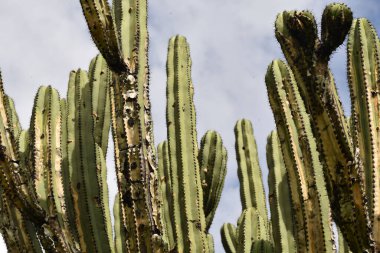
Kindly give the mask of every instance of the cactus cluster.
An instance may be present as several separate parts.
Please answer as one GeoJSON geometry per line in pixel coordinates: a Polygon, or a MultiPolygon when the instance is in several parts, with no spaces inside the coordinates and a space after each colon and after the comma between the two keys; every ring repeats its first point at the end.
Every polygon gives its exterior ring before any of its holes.
{"type": "MultiPolygon", "coordinates": [[[[253,138],[241,148],[241,138],[237,130],[245,120],[238,122],[235,129],[236,137],[236,150],[239,167],[238,172],[241,188],[241,196],[243,212],[239,219],[237,228],[230,224],[225,224],[221,229],[223,244],[226,252],[254,252],[258,244],[268,246],[267,252],[321,252],[335,252],[337,243],[340,252],[376,252],[380,249],[379,198],[378,134],[379,130],[378,122],[379,112],[378,104],[379,62],[379,39],[373,27],[367,19],[353,19],[351,10],[343,4],[331,4],[326,7],[322,16],[321,29],[321,38],[318,37],[317,24],[312,14],[308,11],[286,11],[278,15],[275,24],[275,32],[288,64],[281,60],[275,60],[268,67],[265,79],[270,103],[275,120],[277,131],[272,132],[268,138],[267,153],[269,196],[271,222],[262,222],[271,233],[269,237],[261,239],[260,218],[250,223],[254,230],[244,229],[244,221],[252,208],[256,213],[256,217],[260,217],[260,211],[255,202],[248,206],[249,199],[262,199],[262,192],[256,190],[262,188],[261,173],[250,174],[252,169],[242,164],[241,149],[247,154],[256,152],[253,138]],[[344,42],[347,35],[347,73],[351,96],[352,109],[350,119],[345,116],[337,92],[333,77],[328,65],[331,54],[344,42]],[[334,220],[338,230],[338,239],[335,243],[332,229],[334,220]],[[243,175],[250,175],[250,180],[246,180],[243,175]],[[246,192],[256,195],[251,198],[246,192]],[[269,249],[273,245],[274,249],[269,249]]],[[[259,172],[257,156],[244,157],[246,163],[255,163],[259,172]]],[[[245,129],[245,135],[253,131],[245,129]]],[[[261,202],[261,209],[265,206],[265,202],[261,202]]],[[[261,219],[265,220],[265,216],[261,212],[261,219]]]]}
{"type": "Polygon", "coordinates": [[[10,252],[110,252],[214,252],[213,237],[208,233],[221,195],[226,171],[227,153],[219,134],[209,130],[204,136],[198,149],[189,46],[183,36],[174,36],[169,43],[167,69],[168,78],[167,93],[167,113],[168,141],[158,146],[159,162],[156,161],[156,149],[154,145],[149,96],[148,42],[146,0],[115,0],[111,9],[106,1],[82,1],[81,3],[93,39],[102,54],[92,60],[88,71],[80,70],[70,72],[67,99],[61,99],[57,91],[50,86],[39,88],[35,100],[29,130],[22,130],[12,100],[4,93],[2,81],[0,89],[1,193],[1,231],[10,252]],[[107,171],[105,161],[110,127],[112,131],[118,190],[113,207],[115,224],[113,233],[108,202],[107,171]]]}
{"type": "MultiPolygon", "coordinates": [[[[175,36],[169,40],[167,64],[167,140],[155,147],[149,90],[147,0],[114,0],[111,8],[107,0],[80,0],[91,35],[101,54],[92,59],[88,72],[80,69],[70,73],[66,98],[60,98],[59,92],[50,86],[40,87],[35,98],[29,129],[22,129],[12,99],[6,95],[0,74],[0,229],[9,252],[102,252],[106,253],[137,252],[151,253],[155,252],[214,252],[214,242],[209,230],[221,196],[226,173],[227,153],[219,133],[207,131],[198,146],[189,44],[183,36],[175,36]],[[106,154],[110,127],[112,131],[118,192],[113,205],[114,225],[112,229],[107,182],[106,154]]],[[[333,220],[337,224],[339,252],[377,252],[380,248],[379,114],[380,42],[374,28],[366,19],[353,19],[350,9],[342,4],[329,4],[323,13],[319,38],[315,19],[309,11],[293,11],[280,13],[275,21],[276,35],[287,61],[275,60],[269,65],[265,79],[277,129],[267,137],[267,153],[270,217],[268,211],[252,124],[247,119],[239,120],[235,127],[236,147],[242,211],[236,226],[228,223],[221,228],[223,247],[230,253],[269,252],[336,252],[336,243],[332,229],[333,220]],[[345,118],[328,63],[332,52],[344,42],[347,35],[347,69],[352,105],[351,118],[345,118]]]]}

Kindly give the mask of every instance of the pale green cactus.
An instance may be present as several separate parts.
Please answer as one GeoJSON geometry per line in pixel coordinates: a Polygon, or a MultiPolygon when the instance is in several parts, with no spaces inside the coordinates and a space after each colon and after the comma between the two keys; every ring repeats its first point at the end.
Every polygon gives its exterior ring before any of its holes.
{"type": "Polygon", "coordinates": [[[270,211],[271,215],[273,240],[276,252],[297,252],[297,245],[295,239],[295,223],[294,218],[287,172],[283,158],[281,148],[280,141],[278,138],[277,132],[273,131],[267,138],[267,145],[266,149],[267,163],[269,171],[268,178],[270,211]]]}
{"type": "Polygon", "coordinates": [[[314,137],[311,130],[310,119],[306,112],[292,73],[288,67],[281,61],[274,61],[269,65],[265,81],[266,81],[269,99],[275,119],[277,130],[281,145],[284,163],[287,171],[295,225],[297,247],[299,252],[332,252],[334,244],[330,214],[330,206],[323,175],[322,165],[319,160],[318,154],[314,137]]]}
{"type": "MultiPolygon", "coordinates": [[[[315,138],[320,160],[322,164],[326,186],[332,209],[332,216],[353,252],[377,252],[380,247],[380,240],[379,203],[378,199],[380,187],[379,179],[378,152],[378,96],[379,40],[374,28],[366,19],[353,19],[350,9],[342,4],[329,4],[322,15],[321,38],[319,38],[316,23],[313,16],[308,11],[300,11],[284,12],[278,15],[276,22],[276,35],[289,66],[294,73],[296,83],[305,106],[306,112],[310,116],[312,133],[315,138]],[[347,122],[339,99],[333,77],[329,69],[328,64],[332,52],[343,43],[348,33],[347,54],[347,70],[351,96],[351,118],[347,122]]],[[[270,91],[270,96],[279,96],[270,91]]],[[[292,108],[292,115],[297,112],[292,108]]],[[[275,117],[280,116],[275,112],[275,117]]]]}
{"type": "Polygon", "coordinates": [[[208,232],[218,204],[223,186],[226,172],[226,165],[227,153],[220,136],[215,131],[208,131],[202,139],[200,149],[198,150],[195,107],[193,100],[194,89],[191,78],[191,63],[189,46],[185,38],[181,36],[175,36],[170,39],[169,44],[167,64],[167,129],[168,141],[161,143],[158,147],[158,168],[162,201],[161,210],[164,232],[164,239],[167,243],[169,251],[182,252],[214,252],[213,238],[208,232]]]}

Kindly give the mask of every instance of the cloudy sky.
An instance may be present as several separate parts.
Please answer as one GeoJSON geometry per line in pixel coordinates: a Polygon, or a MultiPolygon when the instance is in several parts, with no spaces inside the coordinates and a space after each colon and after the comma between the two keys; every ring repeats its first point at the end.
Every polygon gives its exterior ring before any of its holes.
{"type": "MultiPolygon", "coordinates": [[[[167,44],[168,39],[177,33],[186,36],[190,44],[193,63],[192,75],[195,88],[195,101],[197,112],[198,138],[208,129],[217,130],[222,136],[229,154],[228,171],[222,198],[211,230],[215,238],[216,252],[223,252],[220,240],[219,229],[224,222],[235,223],[241,211],[234,147],[233,127],[237,120],[244,117],[252,120],[258,145],[260,161],[265,184],[267,175],[265,156],[266,137],[275,126],[268,102],[264,81],[265,71],[271,60],[283,57],[274,36],[273,26],[276,14],[283,10],[306,9],[313,11],[318,22],[325,5],[332,1],[294,0],[207,0],[161,0],[149,2],[150,57],[151,77],[151,96],[155,129],[156,144],[166,139],[165,118],[165,94],[166,76],[165,67],[167,44]]],[[[28,128],[34,95],[39,85],[52,85],[60,91],[61,96],[65,96],[69,71],[78,68],[87,69],[91,58],[98,53],[92,42],[78,1],[46,0],[33,1],[25,0],[1,0],[0,5],[0,64],[6,91],[14,99],[23,127],[28,128]]],[[[338,83],[339,92],[342,96],[347,114],[349,105],[345,73],[345,49],[343,45],[334,55],[331,65],[338,83]]],[[[380,28],[380,19],[376,17],[380,10],[380,4],[375,0],[343,1],[351,7],[355,17],[368,17],[376,27],[380,28]]],[[[114,196],[116,189],[116,182],[113,170],[111,152],[108,160],[110,193],[114,196]]],[[[5,252],[4,242],[0,241],[0,252],[5,252]]]]}

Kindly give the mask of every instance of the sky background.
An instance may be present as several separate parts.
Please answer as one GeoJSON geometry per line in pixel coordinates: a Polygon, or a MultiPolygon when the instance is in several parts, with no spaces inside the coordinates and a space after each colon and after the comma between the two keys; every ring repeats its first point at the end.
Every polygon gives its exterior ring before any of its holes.
{"type": "MultiPolygon", "coordinates": [[[[242,118],[250,119],[253,123],[266,192],[268,192],[267,183],[267,170],[265,154],[266,136],[275,128],[272,113],[269,106],[264,80],[267,65],[274,59],[284,57],[274,36],[274,23],[276,14],[284,10],[308,9],[313,12],[319,25],[324,6],[332,1],[318,0],[236,0],[232,1],[222,0],[150,0],[149,5],[149,13],[148,22],[150,34],[150,44],[151,96],[156,144],[166,139],[165,113],[166,63],[167,42],[171,36],[178,34],[186,36],[190,45],[193,66],[192,73],[195,91],[195,101],[197,116],[198,140],[209,128],[218,131],[222,136],[228,151],[228,171],[222,196],[211,230],[214,236],[216,252],[224,252],[221,244],[219,232],[222,223],[229,222],[235,224],[241,212],[237,166],[235,158],[233,129],[236,121],[242,118]]],[[[6,93],[14,98],[23,128],[28,128],[34,96],[40,85],[52,85],[59,90],[62,97],[66,95],[67,82],[70,70],[78,68],[87,69],[91,58],[97,54],[97,50],[92,42],[78,1],[46,0],[33,1],[25,0],[1,0],[0,5],[0,64],[6,93]]],[[[345,68],[345,46],[341,46],[334,55],[331,64],[346,113],[349,113],[349,102],[345,68]]],[[[380,18],[376,17],[380,10],[380,3],[375,0],[342,1],[352,8],[355,17],[368,17],[376,27],[380,28],[380,18]]],[[[116,191],[116,182],[114,171],[112,150],[108,150],[108,178],[111,202],[116,191]]],[[[0,252],[7,252],[4,243],[0,238],[0,252]]]]}

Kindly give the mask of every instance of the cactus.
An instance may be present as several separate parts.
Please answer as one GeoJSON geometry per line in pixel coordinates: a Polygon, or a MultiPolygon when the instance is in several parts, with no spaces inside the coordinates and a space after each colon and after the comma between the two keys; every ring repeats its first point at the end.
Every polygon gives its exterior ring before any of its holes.
{"type": "Polygon", "coordinates": [[[235,134],[236,142],[235,146],[238,165],[238,174],[240,182],[240,191],[243,210],[251,207],[255,207],[262,217],[267,221],[267,212],[264,189],[261,172],[258,160],[256,141],[254,140],[252,124],[247,120],[243,119],[238,121],[235,126],[235,134]]]}
{"type": "Polygon", "coordinates": [[[282,61],[274,61],[268,68],[266,80],[270,103],[273,111],[282,148],[283,158],[287,172],[293,208],[295,223],[297,247],[300,252],[310,252],[314,251],[319,252],[325,251],[329,252],[333,252],[333,236],[330,221],[330,207],[323,175],[322,165],[319,160],[315,141],[311,131],[310,121],[300,96],[292,73],[282,61]]]}
{"type": "Polygon", "coordinates": [[[170,251],[183,252],[213,252],[213,237],[207,233],[215,213],[220,197],[223,186],[226,169],[226,161],[227,155],[220,136],[215,131],[208,131],[202,139],[200,150],[198,150],[195,110],[193,99],[194,92],[191,77],[191,63],[189,47],[185,38],[181,36],[175,36],[170,39],[169,44],[167,64],[167,121],[168,141],[158,145],[158,168],[162,198],[161,212],[163,216],[164,237],[170,251]]]}
{"type": "Polygon", "coordinates": [[[267,159],[267,163],[269,171],[268,179],[269,193],[269,201],[273,233],[273,239],[276,252],[297,252],[297,245],[294,237],[295,235],[295,224],[291,202],[291,198],[289,186],[288,178],[282,154],[280,142],[278,138],[277,132],[273,131],[267,138],[267,147],[266,151],[267,159]]]}
{"type": "MultiPolygon", "coordinates": [[[[206,132],[198,148],[189,47],[184,36],[174,36],[169,43],[167,70],[167,141],[158,146],[158,165],[156,160],[149,94],[147,11],[147,0],[114,0],[112,9],[106,0],[80,0],[81,5],[92,37],[101,54],[92,60],[88,72],[79,69],[70,73],[67,98],[60,99],[58,92],[50,86],[40,88],[35,98],[31,122],[28,130],[22,130],[12,99],[7,96],[0,77],[0,229],[10,252],[214,252],[213,237],[208,233],[220,198],[226,172],[226,151],[218,134],[213,131],[206,132]],[[112,129],[118,190],[114,203],[115,224],[113,237],[108,201],[105,160],[110,125],[112,129]]],[[[236,227],[226,223],[221,230],[223,244],[227,252],[294,252],[335,252],[335,247],[331,228],[330,205],[333,218],[343,235],[338,237],[340,251],[347,252],[349,247],[352,252],[375,252],[380,248],[378,140],[378,107],[379,40],[373,26],[365,19],[353,20],[351,11],[343,4],[329,4],[323,12],[321,38],[318,38],[317,26],[312,14],[304,10],[279,13],[276,22],[276,35],[289,66],[281,61],[275,61],[269,66],[266,77],[269,98],[278,129],[268,138],[267,155],[269,172],[271,222],[268,218],[261,172],[251,123],[247,120],[238,121],[235,128],[238,171],[243,209],[236,227]],[[352,105],[352,114],[349,120],[345,117],[328,64],[331,53],[343,43],[348,32],[347,66],[352,105]]]]}
{"type": "MultiPolygon", "coordinates": [[[[310,116],[312,133],[316,141],[319,157],[323,168],[327,191],[331,203],[333,219],[340,228],[352,252],[375,252],[380,246],[379,203],[378,198],[380,185],[378,180],[379,170],[377,163],[378,144],[377,139],[377,90],[379,58],[379,40],[373,26],[365,19],[357,19],[353,20],[351,10],[343,4],[331,4],[326,7],[322,16],[321,38],[318,38],[317,26],[312,14],[306,11],[284,12],[278,15],[276,22],[276,37],[280,44],[290,68],[294,73],[294,80],[305,105],[306,113],[310,116]],[[342,44],[348,33],[347,54],[347,72],[350,89],[352,106],[350,124],[346,121],[336,89],[333,77],[328,66],[331,53],[342,44]]],[[[278,97],[273,89],[268,91],[270,97],[278,97]]],[[[292,109],[292,114],[297,114],[296,110],[292,109]]],[[[274,112],[276,118],[281,116],[274,112]]],[[[292,98],[290,104],[294,103],[292,98]]]]}
{"type": "Polygon", "coordinates": [[[254,245],[260,241],[265,241],[265,244],[271,245],[270,248],[273,247],[271,228],[271,224],[268,219],[266,206],[265,195],[262,179],[262,174],[259,164],[256,144],[253,133],[253,128],[251,122],[245,118],[237,122],[235,126],[235,147],[238,164],[238,173],[240,184],[240,193],[243,211],[238,220],[236,229],[232,224],[227,223],[222,226],[221,231],[222,242],[225,250],[229,253],[242,252],[252,252],[254,249],[254,245]]]}
{"type": "Polygon", "coordinates": [[[221,195],[224,184],[224,180],[226,173],[227,151],[223,144],[221,136],[217,132],[213,131],[207,131],[201,140],[201,144],[198,158],[203,192],[204,208],[206,220],[206,227],[208,232],[216,211],[221,195]]]}
{"type": "Polygon", "coordinates": [[[155,149],[153,141],[153,132],[150,108],[149,91],[148,44],[147,19],[147,5],[146,0],[135,0],[131,1],[121,0],[113,0],[113,10],[106,0],[80,1],[92,37],[100,52],[113,72],[113,83],[111,89],[112,130],[115,150],[115,163],[123,221],[123,228],[128,232],[126,251],[135,252],[155,252],[163,250],[159,239],[161,235],[159,218],[153,211],[158,209],[158,194],[155,186],[153,191],[149,190],[157,183],[156,174],[155,149]]]}

